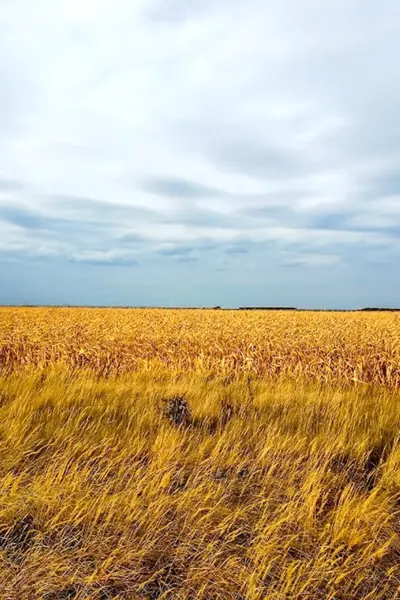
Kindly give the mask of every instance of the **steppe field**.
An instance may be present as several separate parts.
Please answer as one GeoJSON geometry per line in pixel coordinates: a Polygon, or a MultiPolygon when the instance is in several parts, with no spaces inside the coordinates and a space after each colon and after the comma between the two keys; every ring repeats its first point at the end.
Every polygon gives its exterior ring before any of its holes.
{"type": "Polygon", "coordinates": [[[201,600],[385,600],[400,598],[400,313],[347,313],[197,310],[46,308],[0,308],[0,600],[201,600]]]}

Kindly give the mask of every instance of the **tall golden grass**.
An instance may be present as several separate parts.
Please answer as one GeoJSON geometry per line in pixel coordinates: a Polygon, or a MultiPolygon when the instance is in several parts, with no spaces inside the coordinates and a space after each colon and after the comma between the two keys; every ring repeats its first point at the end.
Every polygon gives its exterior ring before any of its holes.
{"type": "Polygon", "coordinates": [[[399,320],[397,314],[243,313],[215,311],[194,311],[67,309],[0,309],[0,600],[32,599],[153,600],[373,599],[382,600],[400,598],[400,463],[399,320]],[[174,413],[174,399],[179,399],[185,414],[174,413]]]}
{"type": "Polygon", "coordinates": [[[271,378],[286,376],[296,379],[305,377],[325,381],[376,383],[392,387],[400,387],[400,313],[346,313],[253,311],[171,310],[150,309],[32,308],[22,309],[0,308],[0,370],[8,371],[26,366],[42,367],[63,364],[67,369],[87,368],[101,375],[118,374],[135,370],[151,370],[152,366],[163,365],[175,371],[212,371],[221,375],[230,375],[244,372],[271,378]]]}

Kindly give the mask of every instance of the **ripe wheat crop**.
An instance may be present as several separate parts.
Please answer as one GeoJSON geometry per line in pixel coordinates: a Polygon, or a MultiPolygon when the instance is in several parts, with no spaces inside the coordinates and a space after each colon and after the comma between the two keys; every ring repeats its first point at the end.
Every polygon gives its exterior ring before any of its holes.
{"type": "Polygon", "coordinates": [[[0,600],[168,600],[336,600],[400,598],[400,322],[398,314],[134,310],[114,309],[2,309],[0,316],[0,600]]]}
{"type": "Polygon", "coordinates": [[[392,387],[400,387],[400,313],[318,313],[262,311],[251,312],[188,310],[70,309],[49,308],[25,309],[3,308],[0,312],[0,369],[4,372],[27,367],[43,367],[58,365],[74,370],[84,368],[101,375],[118,374],[140,370],[150,370],[154,366],[163,366],[175,372],[206,371],[221,375],[248,373],[266,378],[289,377],[296,379],[305,377],[322,381],[374,383],[392,387]]]}

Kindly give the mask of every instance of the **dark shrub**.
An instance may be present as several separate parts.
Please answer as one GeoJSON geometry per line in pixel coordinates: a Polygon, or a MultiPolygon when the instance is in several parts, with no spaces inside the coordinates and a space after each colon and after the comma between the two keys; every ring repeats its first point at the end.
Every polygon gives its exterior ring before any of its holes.
{"type": "Polygon", "coordinates": [[[190,425],[192,421],[192,419],[189,405],[187,401],[184,397],[179,396],[172,398],[163,400],[164,405],[164,409],[163,411],[164,417],[168,419],[171,424],[182,427],[186,427],[190,425]]]}

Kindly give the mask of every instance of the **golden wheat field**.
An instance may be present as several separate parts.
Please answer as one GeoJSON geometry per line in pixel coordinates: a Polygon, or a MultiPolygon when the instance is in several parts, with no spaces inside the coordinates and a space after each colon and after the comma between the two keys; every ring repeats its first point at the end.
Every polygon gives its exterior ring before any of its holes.
{"type": "Polygon", "coordinates": [[[400,599],[400,313],[352,313],[54,308],[1,308],[0,317],[0,600],[163,600],[400,599]]]}

